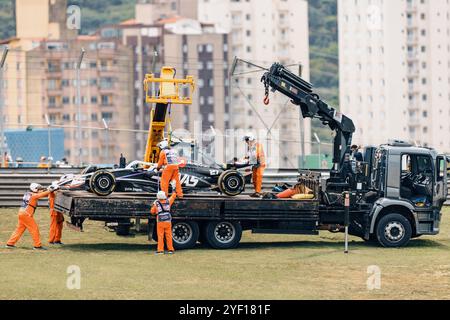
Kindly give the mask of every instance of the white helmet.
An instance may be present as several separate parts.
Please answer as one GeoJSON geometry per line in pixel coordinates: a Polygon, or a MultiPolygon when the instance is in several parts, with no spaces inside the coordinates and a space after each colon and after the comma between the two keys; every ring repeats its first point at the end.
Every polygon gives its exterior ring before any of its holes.
{"type": "Polygon", "coordinates": [[[160,142],[160,144],[159,142],[157,146],[162,150],[167,149],[169,146],[169,144],[167,140],[164,140],[160,142]]]}
{"type": "Polygon", "coordinates": [[[42,185],[36,183],[32,183],[30,186],[30,191],[34,192],[38,192],[38,191],[43,189],[42,185]]]}
{"type": "Polygon", "coordinates": [[[244,141],[249,142],[247,141],[254,142],[256,139],[253,133],[247,133],[244,137],[244,141]]]}
{"type": "Polygon", "coordinates": [[[166,193],[163,191],[159,191],[157,195],[157,199],[160,200],[166,200],[167,198],[166,193]]]}

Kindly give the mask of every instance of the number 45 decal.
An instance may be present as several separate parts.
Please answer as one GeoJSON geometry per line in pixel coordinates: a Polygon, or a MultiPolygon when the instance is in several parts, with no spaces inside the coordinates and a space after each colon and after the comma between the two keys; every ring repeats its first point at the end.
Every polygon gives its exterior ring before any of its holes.
{"type": "Polygon", "coordinates": [[[183,177],[182,175],[181,181],[180,181],[182,185],[184,185],[188,187],[195,187],[198,185],[199,181],[200,180],[196,177],[188,175],[184,175],[183,177]]]}

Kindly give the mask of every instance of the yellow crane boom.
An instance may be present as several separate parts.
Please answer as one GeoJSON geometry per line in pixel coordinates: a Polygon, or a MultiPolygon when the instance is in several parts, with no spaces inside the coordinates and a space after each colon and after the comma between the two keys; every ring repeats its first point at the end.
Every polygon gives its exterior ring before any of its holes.
{"type": "MultiPolygon", "coordinates": [[[[191,105],[195,88],[194,78],[191,76],[187,76],[186,79],[175,79],[176,71],[174,67],[162,67],[160,78],[156,78],[154,74],[147,74],[144,81],[144,89],[146,93],[146,103],[151,104],[155,104],[152,108],[150,116],[150,124],[144,161],[150,163],[158,163],[160,150],[157,146],[164,138],[165,128],[171,121],[171,114],[170,109],[172,104],[191,105]]],[[[169,133],[169,141],[172,139],[169,133]]],[[[171,127],[168,132],[171,133],[171,127]]]]}

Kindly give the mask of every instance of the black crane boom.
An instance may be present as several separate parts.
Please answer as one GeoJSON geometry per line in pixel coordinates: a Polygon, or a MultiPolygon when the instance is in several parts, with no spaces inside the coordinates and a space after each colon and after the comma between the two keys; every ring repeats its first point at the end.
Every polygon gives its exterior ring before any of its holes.
{"type": "Polygon", "coordinates": [[[320,120],[324,125],[328,125],[330,129],[336,132],[334,140],[334,149],[333,153],[334,173],[342,173],[342,169],[346,160],[346,155],[350,153],[352,138],[355,128],[353,121],[330,106],[319,97],[313,90],[313,86],[308,82],[291,72],[278,62],[272,65],[269,71],[265,73],[262,79],[266,88],[266,95],[268,95],[269,86],[274,92],[278,91],[292,99],[293,104],[300,106],[302,114],[304,118],[315,118],[320,120]]]}

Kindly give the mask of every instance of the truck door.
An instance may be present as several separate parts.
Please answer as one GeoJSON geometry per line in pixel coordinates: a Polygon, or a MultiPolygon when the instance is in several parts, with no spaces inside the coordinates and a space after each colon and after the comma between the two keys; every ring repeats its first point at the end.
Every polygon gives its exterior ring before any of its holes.
{"type": "Polygon", "coordinates": [[[430,155],[414,154],[410,154],[403,154],[401,160],[401,173],[400,194],[400,198],[410,201],[415,206],[419,208],[431,208],[435,203],[435,190],[436,180],[433,159],[430,155]]]}
{"type": "Polygon", "coordinates": [[[434,192],[433,206],[440,209],[444,203],[447,199],[448,190],[447,179],[447,164],[445,156],[438,156],[436,160],[436,181],[435,185],[434,192]]]}

